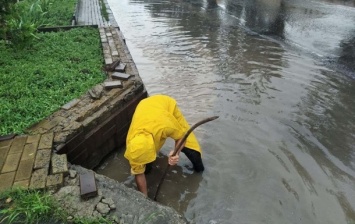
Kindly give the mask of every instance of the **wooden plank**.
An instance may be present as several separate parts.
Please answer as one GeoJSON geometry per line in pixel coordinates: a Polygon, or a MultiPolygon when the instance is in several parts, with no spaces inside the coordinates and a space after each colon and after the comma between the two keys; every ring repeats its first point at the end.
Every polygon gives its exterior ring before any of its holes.
{"type": "Polygon", "coordinates": [[[97,0],[94,0],[93,3],[94,7],[93,5],[93,13],[94,15],[93,14],[94,23],[100,25],[99,22],[98,15],[100,8],[97,0]]]}
{"type": "Polygon", "coordinates": [[[98,2],[98,4],[97,11],[98,9],[97,14],[97,21],[100,26],[103,26],[103,22],[102,18],[101,7],[99,6],[101,6],[98,0],[97,0],[98,2]]]}
{"type": "Polygon", "coordinates": [[[91,2],[91,14],[92,24],[96,24],[96,17],[95,19],[96,15],[96,6],[95,2],[97,1],[93,0],[91,2]]]}
{"type": "Polygon", "coordinates": [[[86,0],[85,9],[85,25],[90,25],[89,20],[90,22],[90,17],[89,19],[90,15],[89,9],[90,5],[89,7],[90,0],[86,0]]]}

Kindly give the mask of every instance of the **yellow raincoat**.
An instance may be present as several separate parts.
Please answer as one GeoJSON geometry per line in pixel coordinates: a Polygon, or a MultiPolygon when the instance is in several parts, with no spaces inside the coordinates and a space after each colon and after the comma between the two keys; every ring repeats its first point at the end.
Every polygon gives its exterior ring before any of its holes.
{"type": "MultiPolygon", "coordinates": [[[[179,109],[175,100],[169,96],[161,95],[154,95],[142,100],[138,105],[134,113],[130,127],[127,135],[126,144],[126,150],[124,157],[128,159],[131,167],[131,172],[133,175],[144,173],[145,169],[145,165],[155,160],[157,154],[164,144],[167,138],[169,137],[175,140],[181,139],[190,127],[179,109]]],[[[185,146],[201,153],[201,148],[194,134],[192,132],[187,139],[185,146]]]]}

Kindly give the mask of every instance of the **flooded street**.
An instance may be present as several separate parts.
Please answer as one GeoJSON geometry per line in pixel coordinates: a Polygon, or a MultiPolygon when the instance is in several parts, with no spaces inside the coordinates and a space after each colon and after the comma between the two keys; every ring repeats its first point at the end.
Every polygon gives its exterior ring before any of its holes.
{"type": "MultiPolygon", "coordinates": [[[[355,224],[355,6],[355,1],[252,0],[108,0],[145,85],[150,95],[161,93],[174,97],[188,121],[191,125],[206,117],[218,115],[219,119],[198,127],[195,131],[203,150],[203,159],[206,169],[202,174],[192,173],[190,161],[182,154],[179,164],[169,171],[156,201],[171,206],[185,216],[190,223],[209,224],[227,223],[254,224],[264,223],[277,224],[293,223],[298,224],[355,224]]],[[[117,149],[96,171],[124,183],[130,187],[134,187],[134,179],[130,176],[129,164],[123,157],[124,149],[117,149]]],[[[174,145],[170,140],[163,148],[160,156],[148,178],[149,196],[153,195],[160,179],[167,166],[166,155],[174,145]]]]}

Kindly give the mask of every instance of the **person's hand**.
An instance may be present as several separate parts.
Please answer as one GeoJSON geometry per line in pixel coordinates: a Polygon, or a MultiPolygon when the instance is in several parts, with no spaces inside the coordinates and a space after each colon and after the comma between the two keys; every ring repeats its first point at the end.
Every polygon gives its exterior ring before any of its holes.
{"type": "Polygon", "coordinates": [[[179,155],[172,156],[173,152],[172,150],[169,154],[168,159],[168,161],[169,165],[173,165],[172,166],[177,164],[179,160],[179,155]]]}

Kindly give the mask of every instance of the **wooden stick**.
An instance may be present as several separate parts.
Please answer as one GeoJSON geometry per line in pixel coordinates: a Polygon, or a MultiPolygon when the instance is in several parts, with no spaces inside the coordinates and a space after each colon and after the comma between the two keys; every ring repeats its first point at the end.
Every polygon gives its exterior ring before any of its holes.
{"type": "MultiPolygon", "coordinates": [[[[172,156],[174,156],[179,153],[182,149],[184,145],[184,143],[188,137],[192,132],[194,129],[203,124],[216,119],[220,117],[218,116],[214,116],[202,120],[193,125],[185,134],[183,137],[176,146],[173,152],[172,156]]],[[[168,164],[167,168],[166,168],[162,178],[161,179],[159,183],[156,191],[154,197],[154,201],[156,201],[156,198],[160,190],[160,186],[161,186],[164,180],[168,170],[169,170],[170,164],[168,164]]]]}

